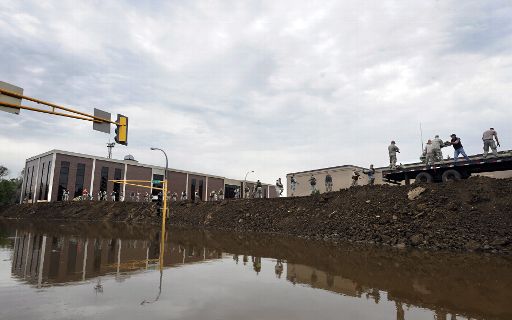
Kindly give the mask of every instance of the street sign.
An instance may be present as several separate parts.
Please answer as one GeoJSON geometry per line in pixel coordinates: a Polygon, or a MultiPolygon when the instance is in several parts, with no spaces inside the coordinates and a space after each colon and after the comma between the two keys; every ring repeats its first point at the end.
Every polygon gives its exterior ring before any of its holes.
{"type": "MultiPolygon", "coordinates": [[[[23,95],[23,88],[18,87],[8,83],[0,81],[0,88],[9,91],[22,95],[23,95]]],[[[16,105],[20,106],[21,104],[21,99],[2,94],[0,92],[0,102],[2,102],[16,105]]],[[[0,106],[0,111],[8,112],[10,113],[17,114],[21,113],[19,108],[14,108],[10,107],[0,106]]]]}
{"type": "MultiPolygon", "coordinates": [[[[93,130],[94,130],[110,134],[110,123],[108,122],[93,122],[93,130]]],[[[111,114],[102,110],[95,108],[94,109],[94,116],[100,118],[105,119],[110,121],[111,119],[111,114]]]]}

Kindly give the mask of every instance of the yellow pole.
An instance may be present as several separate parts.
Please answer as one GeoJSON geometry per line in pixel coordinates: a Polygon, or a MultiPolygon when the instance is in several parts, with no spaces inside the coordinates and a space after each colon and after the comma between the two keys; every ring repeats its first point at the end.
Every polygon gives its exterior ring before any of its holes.
{"type": "Polygon", "coordinates": [[[163,187],[163,200],[162,221],[161,239],[160,252],[160,270],[163,270],[163,265],[164,261],[163,260],[164,256],[165,242],[166,222],[167,208],[167,180],[164,180],[163,187]]]}
{"type": "MultiPolygon", "coordinates": [[[[119,123],[92,115],[68,108],[49,102],[33,98],[26,96],[10,91],[4,89],[0,89],[0,93],[6,95],[20,99],[23,99],[35,102],[39,104],[43,104],[52,107],[54,110],[55,108],[74,113],[84,116],[89,117],[100,122],[107,122],[118,125],[119,123]]],[[[32,107],[32,111],[44,112],[39,109],[33,109],[32,107]]],[[[24,107],[26,109],[31,110],[30,108],[24,107]]],[[[89,120],[92,121],[94,120],[89,120]]]]}

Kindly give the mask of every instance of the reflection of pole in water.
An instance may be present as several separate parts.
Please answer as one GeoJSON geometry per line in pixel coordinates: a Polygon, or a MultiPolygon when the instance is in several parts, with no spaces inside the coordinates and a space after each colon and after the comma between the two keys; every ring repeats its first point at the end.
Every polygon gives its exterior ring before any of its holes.
{"type": "Polygon", "coordinates": [[[40,288],[41,288],[42,282],[42,276],[44,263],[45,255],[46,239],[48,238],[45,236],[43,236],[42,244],[41,249],[39,266],[38,275],[38,283],[37,287],[40,288]]]}
{"type": "Polygon", "coordinates": [[[99,293],[103,293],[103,285],[101,283],[101,278],[99,277],[97,281],[97,283],[94,288],[96,294],[99,293]]]}
{"type": "Polygon", "coordinates": [[[147,245],[147,241],[146,244],[147,248],[146,253],[146,270],[148,269],[149,261],[149,246],[147,245]]]}
{"type": "MultiPolygon", "coordinates": [[[[165,248],[164,246],[164,242],[166,238],[165,231],[166,233],[165,224],[165,219],[164,219],[162,224],[162,232],[160,246],[159,260],[160,268],[159,267],[160,275],[159,282],[158,293],[155,299],[152,301],[143,300],[140,305],[142,305],[155,302],[158,301],[161,295],[162,291],[163,267],[164,261],[164,252],[165,248]]],[[[149,246],[147,247],[146,258],[146,269],[148,265],[149,251],[149,246]]],[[[185,250],[183,250],[183,262],[184,264],[185,256],[185,250]]],[[[166,192],[164,192],[164,198],[166,198],[166,192]]],[[[165,214],[164,212],[163,215],[165,214]]]]}
{"type": "Polygon", "coordinates": [[[122,242],[121,239],[118,239],[118,247],[117,264],[117,272],[116,277],[119,277],[120,269],[121,250],[121,246],[122,242]]]}
{"type": "Polygon", "coordinates": [[[82,273],[82,281],[85,281],[86,273],[87,260],[88,248],[88,238],[86,238],[84,248],[83,266],[82,273]]]}

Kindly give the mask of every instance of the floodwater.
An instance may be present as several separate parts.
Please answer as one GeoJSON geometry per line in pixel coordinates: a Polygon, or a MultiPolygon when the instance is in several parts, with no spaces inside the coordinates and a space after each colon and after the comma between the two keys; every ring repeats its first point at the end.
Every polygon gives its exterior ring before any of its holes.
{"type": "Polygon", "coordinates": [[[0,221],[0,319],[244,319],[512,319],[512,262],[509,258],[467,254],[433,253],[329,244],[284,237],[253,234],[238,234],[173,228],[166,234],[163,267],[160,271],[160,231],[158,227],[137,227],[120,224],[101,224],[79,223],[74,224],[14,222],[0,221]]]}

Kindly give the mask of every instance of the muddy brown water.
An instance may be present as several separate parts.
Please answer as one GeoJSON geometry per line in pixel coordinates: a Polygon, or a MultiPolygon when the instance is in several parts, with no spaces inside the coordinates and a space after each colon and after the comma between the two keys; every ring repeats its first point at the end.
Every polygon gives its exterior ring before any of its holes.
{"type": "Polygon", "coordinates": [[[512,319],[512,261],[509,257],[401,250],[351,245],[336,245],[293,238],[256,234],[240,234],[188,229],[172,229],[166,235],[163,271],[159,270],[159,227],[118,224],[73,223],[67,224],[0,220],[0,319],[512,319]]]}

